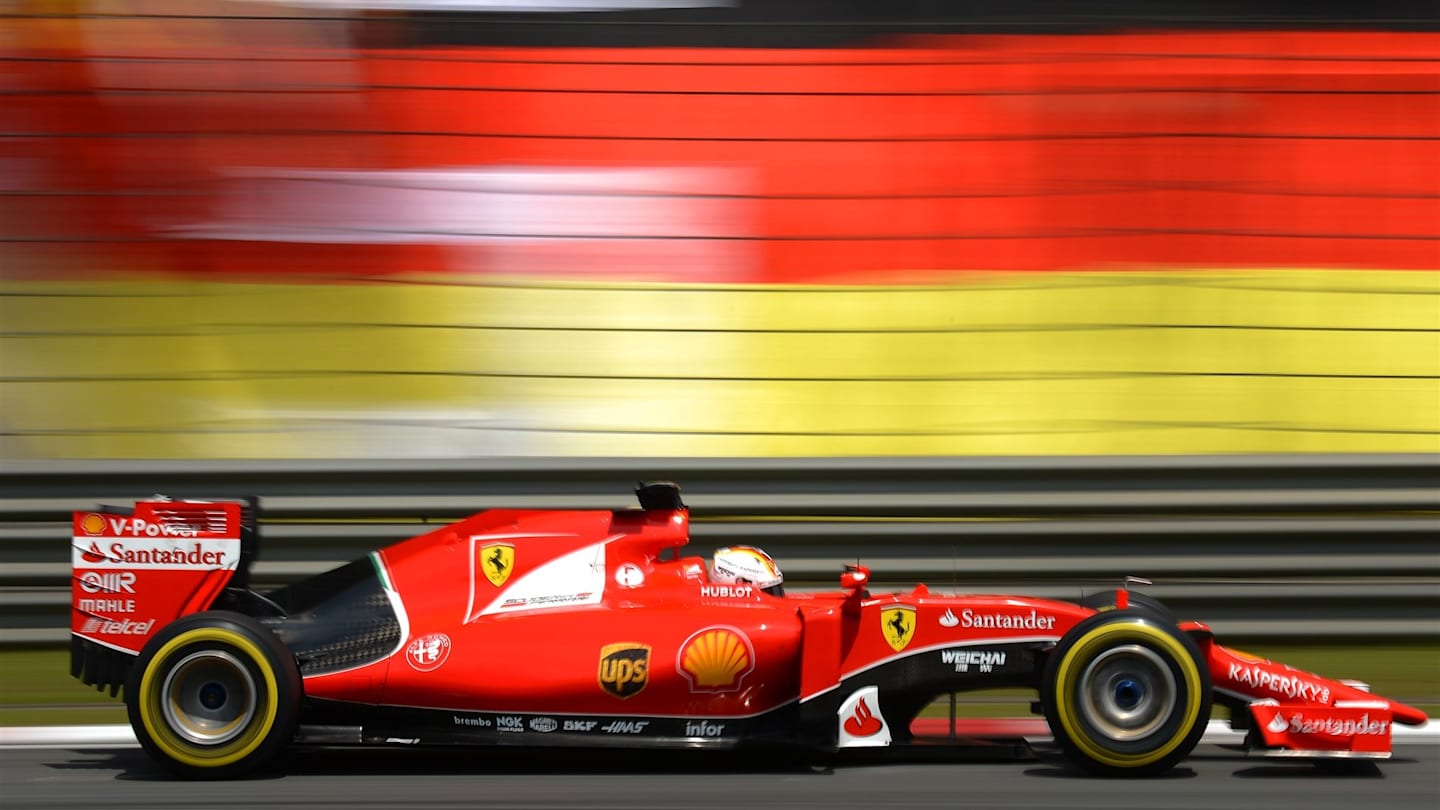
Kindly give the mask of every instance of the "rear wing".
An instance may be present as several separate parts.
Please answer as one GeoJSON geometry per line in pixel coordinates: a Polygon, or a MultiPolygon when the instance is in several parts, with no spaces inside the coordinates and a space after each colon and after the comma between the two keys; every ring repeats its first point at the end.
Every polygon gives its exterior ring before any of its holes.
{"type": "Polygon", "coordinates": [[[72,617],[71,672],[84,683],[116,694],[125,681],[134,658],[153,635],[176,618],[213,608],[227,590],[246,590],[250,568],[258,554],[257,498],[214,501],[176,500],[157,496],[128,508],[106,507],[72,514],[72,617]]]}

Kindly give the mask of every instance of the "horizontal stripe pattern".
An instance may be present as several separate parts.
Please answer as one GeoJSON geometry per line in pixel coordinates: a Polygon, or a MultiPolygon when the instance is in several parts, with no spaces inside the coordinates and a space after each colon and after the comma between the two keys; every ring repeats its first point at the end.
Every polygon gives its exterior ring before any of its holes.
{"type": "Polygon", "coordinates": [[[3,457],[431,457],[482,455],[744,456],[1290,452],[1432,452],[1440,448],[1440,275],[1414,272],[1253,270],[1144,273],[976,274],[946,286],[812,287],[493,283],[471,285],[419,278],[364,285],[172,282],[90,283],[11,282],[0,287],[0,396],[6,403],[3,457]]]}

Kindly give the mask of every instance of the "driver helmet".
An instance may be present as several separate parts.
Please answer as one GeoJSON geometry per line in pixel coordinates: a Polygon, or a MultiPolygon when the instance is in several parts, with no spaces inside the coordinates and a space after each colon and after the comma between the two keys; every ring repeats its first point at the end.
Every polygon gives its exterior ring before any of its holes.
{"type": "Polygon", "coordinates": [[[711,582],[722,584],[747,584],[755,586],[765,593],[783,597],[783,576],[775,562],[766,552],[752,546],[732,546],[718,549],[714,554],[710,572],[711,582]]]}

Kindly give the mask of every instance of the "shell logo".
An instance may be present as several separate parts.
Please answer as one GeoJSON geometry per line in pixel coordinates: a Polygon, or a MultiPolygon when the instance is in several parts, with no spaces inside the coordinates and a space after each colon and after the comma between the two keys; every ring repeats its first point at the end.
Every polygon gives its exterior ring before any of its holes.
{"type": "Polygon", "coordinates": [[[688,679],[692,692],[724,692],[737,691],[744,677],[754,669],[753,647],[744,633],[736,628],[719,626],[702,629],[691,635],[681,646],[677,658],[677,670],[688,679]]]}
{"type": "Polygon", "coordinates": [[[94,513],[88,513],[81,521],[81,528],[84,533],[89,536],[97,536],[103,533],[104,529],[104,520],[101,515],[94,513]]]}

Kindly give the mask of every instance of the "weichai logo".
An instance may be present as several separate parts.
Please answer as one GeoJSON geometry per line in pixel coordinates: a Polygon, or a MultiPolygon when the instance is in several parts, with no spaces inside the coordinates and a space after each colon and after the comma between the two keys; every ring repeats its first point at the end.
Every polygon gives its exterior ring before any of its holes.
{"type": "Polygon", "coordinates": [[[647,684],[651,646],[632,643],[609,644],[601,648],[598,672],[598,684],[605,692],[622,699],[631,697],[641,692],[647,684]]]}

